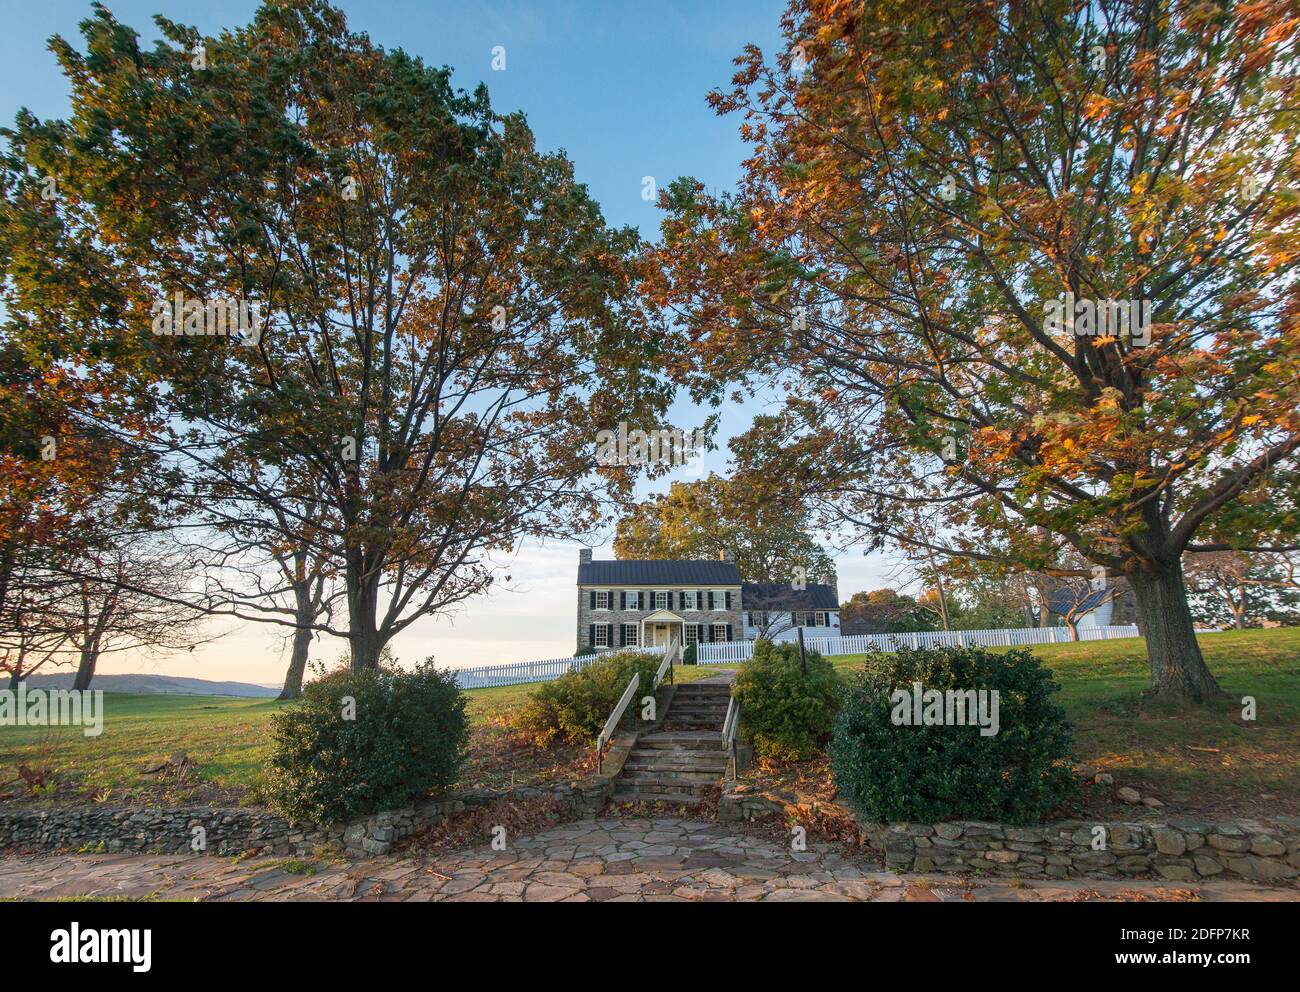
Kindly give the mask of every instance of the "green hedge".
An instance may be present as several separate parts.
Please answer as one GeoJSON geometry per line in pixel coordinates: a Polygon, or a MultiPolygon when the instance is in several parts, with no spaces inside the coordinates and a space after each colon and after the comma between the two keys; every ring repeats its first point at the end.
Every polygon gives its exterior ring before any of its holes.
{"type": "Polygon", "coordinates": [[[273,718],[273,750],[266,777],[265,794],[271,807],[290,817],[322,821],[346,819],[404,805],[415,799],[450,787],[458,780],[469,742],[465,698],[455,683],[455,673],[435,670],[431,658],[412,671],[336,672],[306,686],[300,702],[273,718]]]}
{"type": "Polygon", "coordinates": [[[740,735],[753,744],[756,755],[775,760],[803,760],[814,756],[829,733],[839,706],[840,680],[831,663],[816,651],[806,650],[806,673],[800,663],[798,645],[788,642],[777,644],[761,639],[756,642],[752,658],[744,664],[733,685],[732,694],[741,706],[740,735]]]}
{"type": "Polygon", "coordinates": [[[868,655],[863,671],[851,677],[829,748],[834,779],[842,798],[869,822],[884,822],[968,819],[1023,823],[1037,822],[1064,802],[1075,788],[1071,768],[1071,731],[1063,710],[1050,700],[1059,687],[1031,650],[1020,649],[996,654],[975,647],[868,655]],[[890,697],[897,690],[912,691],[918,682],[923,690],[996,690],[998,694],[997,734],[983,736],[973,720],[964,725],[907,726],[894,722],[913,712],[903,697],[890,697]]]}
{"type": "Polygon", "coordinates": [[[634,671],[641,675],[637,698],[628,706],[640,712],[640,699],[649,693],[655,673],[662,661],[661,656],[629,650],[606,653],[580,670],[567,673],[559,679],[541,684],[521,707],[515,718],[515,725],[538,745],[545,748],[558,738],[575,743],[591,743],[596,738],[625,689],[634,671]]]}

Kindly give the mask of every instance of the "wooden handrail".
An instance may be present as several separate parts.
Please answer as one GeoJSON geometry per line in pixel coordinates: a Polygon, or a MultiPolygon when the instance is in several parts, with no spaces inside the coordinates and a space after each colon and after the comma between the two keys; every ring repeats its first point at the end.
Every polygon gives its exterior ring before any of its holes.
{"type": "Polygon", "coordinates": [[[672,683],[672,668],[674,661],[679,659],[682,653],[680,642],[673,640],[666,650],[664,659],[654,677],[652,689],[656,689],[662,684],[665,673],[669,674],[669,682],[672,683]]]}
{"type": "Polygon", "coordinates": [[[725,747],[730,753],[730,777],[733,781],[738,777],[737,756],[737,747],[736,742],[741,708],[739,703],[734,696],[730,699],[722,733],[725,747]]]}
{"type": "Polygon", "coordinates": [[[597,739],[597,772],[601,772],[603,757],[603,749],[605,745],[611,738],[630,701],[634,697],[639,684],[640,674],[634,672],[626,688],[597,739]]]}

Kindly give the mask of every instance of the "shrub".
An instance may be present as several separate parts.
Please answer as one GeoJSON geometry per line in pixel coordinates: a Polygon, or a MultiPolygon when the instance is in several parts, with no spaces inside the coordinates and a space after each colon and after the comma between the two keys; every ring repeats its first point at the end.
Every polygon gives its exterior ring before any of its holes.
{"type": "Polygon", "coordinates": [[[802,670],[797,644],[757,640],[751,660],[746,663],[734,682],[732,694],[741,705],[741,733],[761,757],[778,760],[802,760],[813,756],[831,729],[837,708],[841,683],[832,665],[817,651],[806,651],[806,673],[802,670]]]}
{"type": "Polygon", "coordinates": [[[1063,710],[1049,699],[1059,688],[1049,672],[1028,649],[995,654],[976,648],[962,648],[869,655],[863,671],[850,679],[842,709],[836,721],[830,748],[833,777],[843,799],[868,821],[883,822],[969,819],[1024,823],[1035,822],[1061,804],[1074,788],[1070,764],[1071,733],[1063,710]],[[997,690],[997,733],[983,737],[975,724],[919,726],[895,725],[893,717],[905,718],[916,682],[926,691],[997,690]],[[909,695],[890,698],[896,690],[906,690],[909,695]]]}
{"type": "Polygon", "coordinates": [[[686,646],[683,652],[682,661],[682,665],[693,665],[697,664],[697,644],[693,642],[686,646]]]}
{"type": "Polygon", "coordinates": [[[438,672],[429,659],[411,672],[388,670],[358,672],[340,671],[308,684],[299,703],[273,718],[273,748],[264,789],[270,806],[287,816],[322,821],[345,819],[405,805],[414,799],[452,786],[459,777],[469,737],[464,698],[452,672],[438,672]]]}
{"type": "Polygon", "coordinates": [[[572,657],[584,657],[596,654],[598,653],[596,648],[591,646],[579,646],[572,657]]]}
{"type": "Polygon", "coordinates": [[[606,653],[580,670],[568,672],[561,678],[541,684],[521,707],[515,719],[515,725],[541,747],[547,747],[557,738],[576,743],[590,743],[596,738],[625,689],[634,671],[641,675],[637,699],[628,707],[639,706],[639,700],[648,693],[655,673],[662,660],[659,656],[634,651],[606,653]]]}

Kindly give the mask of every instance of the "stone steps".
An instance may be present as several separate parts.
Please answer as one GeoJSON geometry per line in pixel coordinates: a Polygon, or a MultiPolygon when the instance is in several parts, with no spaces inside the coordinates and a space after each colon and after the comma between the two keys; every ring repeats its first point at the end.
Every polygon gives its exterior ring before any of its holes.
{"type": "Polygon", "coordinates": [[[624,792],[614,793],[610,798],[613,803],[652,802],[657,801],[693,805],[699,805],[705,801],[704,797],[693,794],[683,793],[648,794],[624,792]]]}
{"type": "Polygon", "coordinates": [[[726,685],[688,685],[677,685],[660,731],[641,736],[626,760],[612,800],[616,802],[665,802],[699,804],[717,787],[726,771],[728,756],[721,733],[730,702],[730,687],[726,685]]]}

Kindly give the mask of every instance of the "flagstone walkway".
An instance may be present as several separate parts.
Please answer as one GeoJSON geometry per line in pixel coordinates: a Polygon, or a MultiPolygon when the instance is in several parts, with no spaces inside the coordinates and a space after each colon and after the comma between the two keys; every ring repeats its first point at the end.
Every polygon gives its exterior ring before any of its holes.
{"type": "Polygon", "coordinates": [[[565,824],[532,837],[509,839],[507,851],[483,849],[355,862],[261,858],[242,860],[220,856],[55,855],[0,857],[0,898],[45,899],[76,897],[181,900],[562,901],[965,901],[1202,900],[1300,901],[1300,888],[1266,888],[1243,882],[1208,882],[1190,885],[1153,881],[1026,881],[883,872],[873,861],[835,846],[809,841],[807,852],[793,852],[770,833],[669,818],[643,819],[623,818],[565,824]]]}

